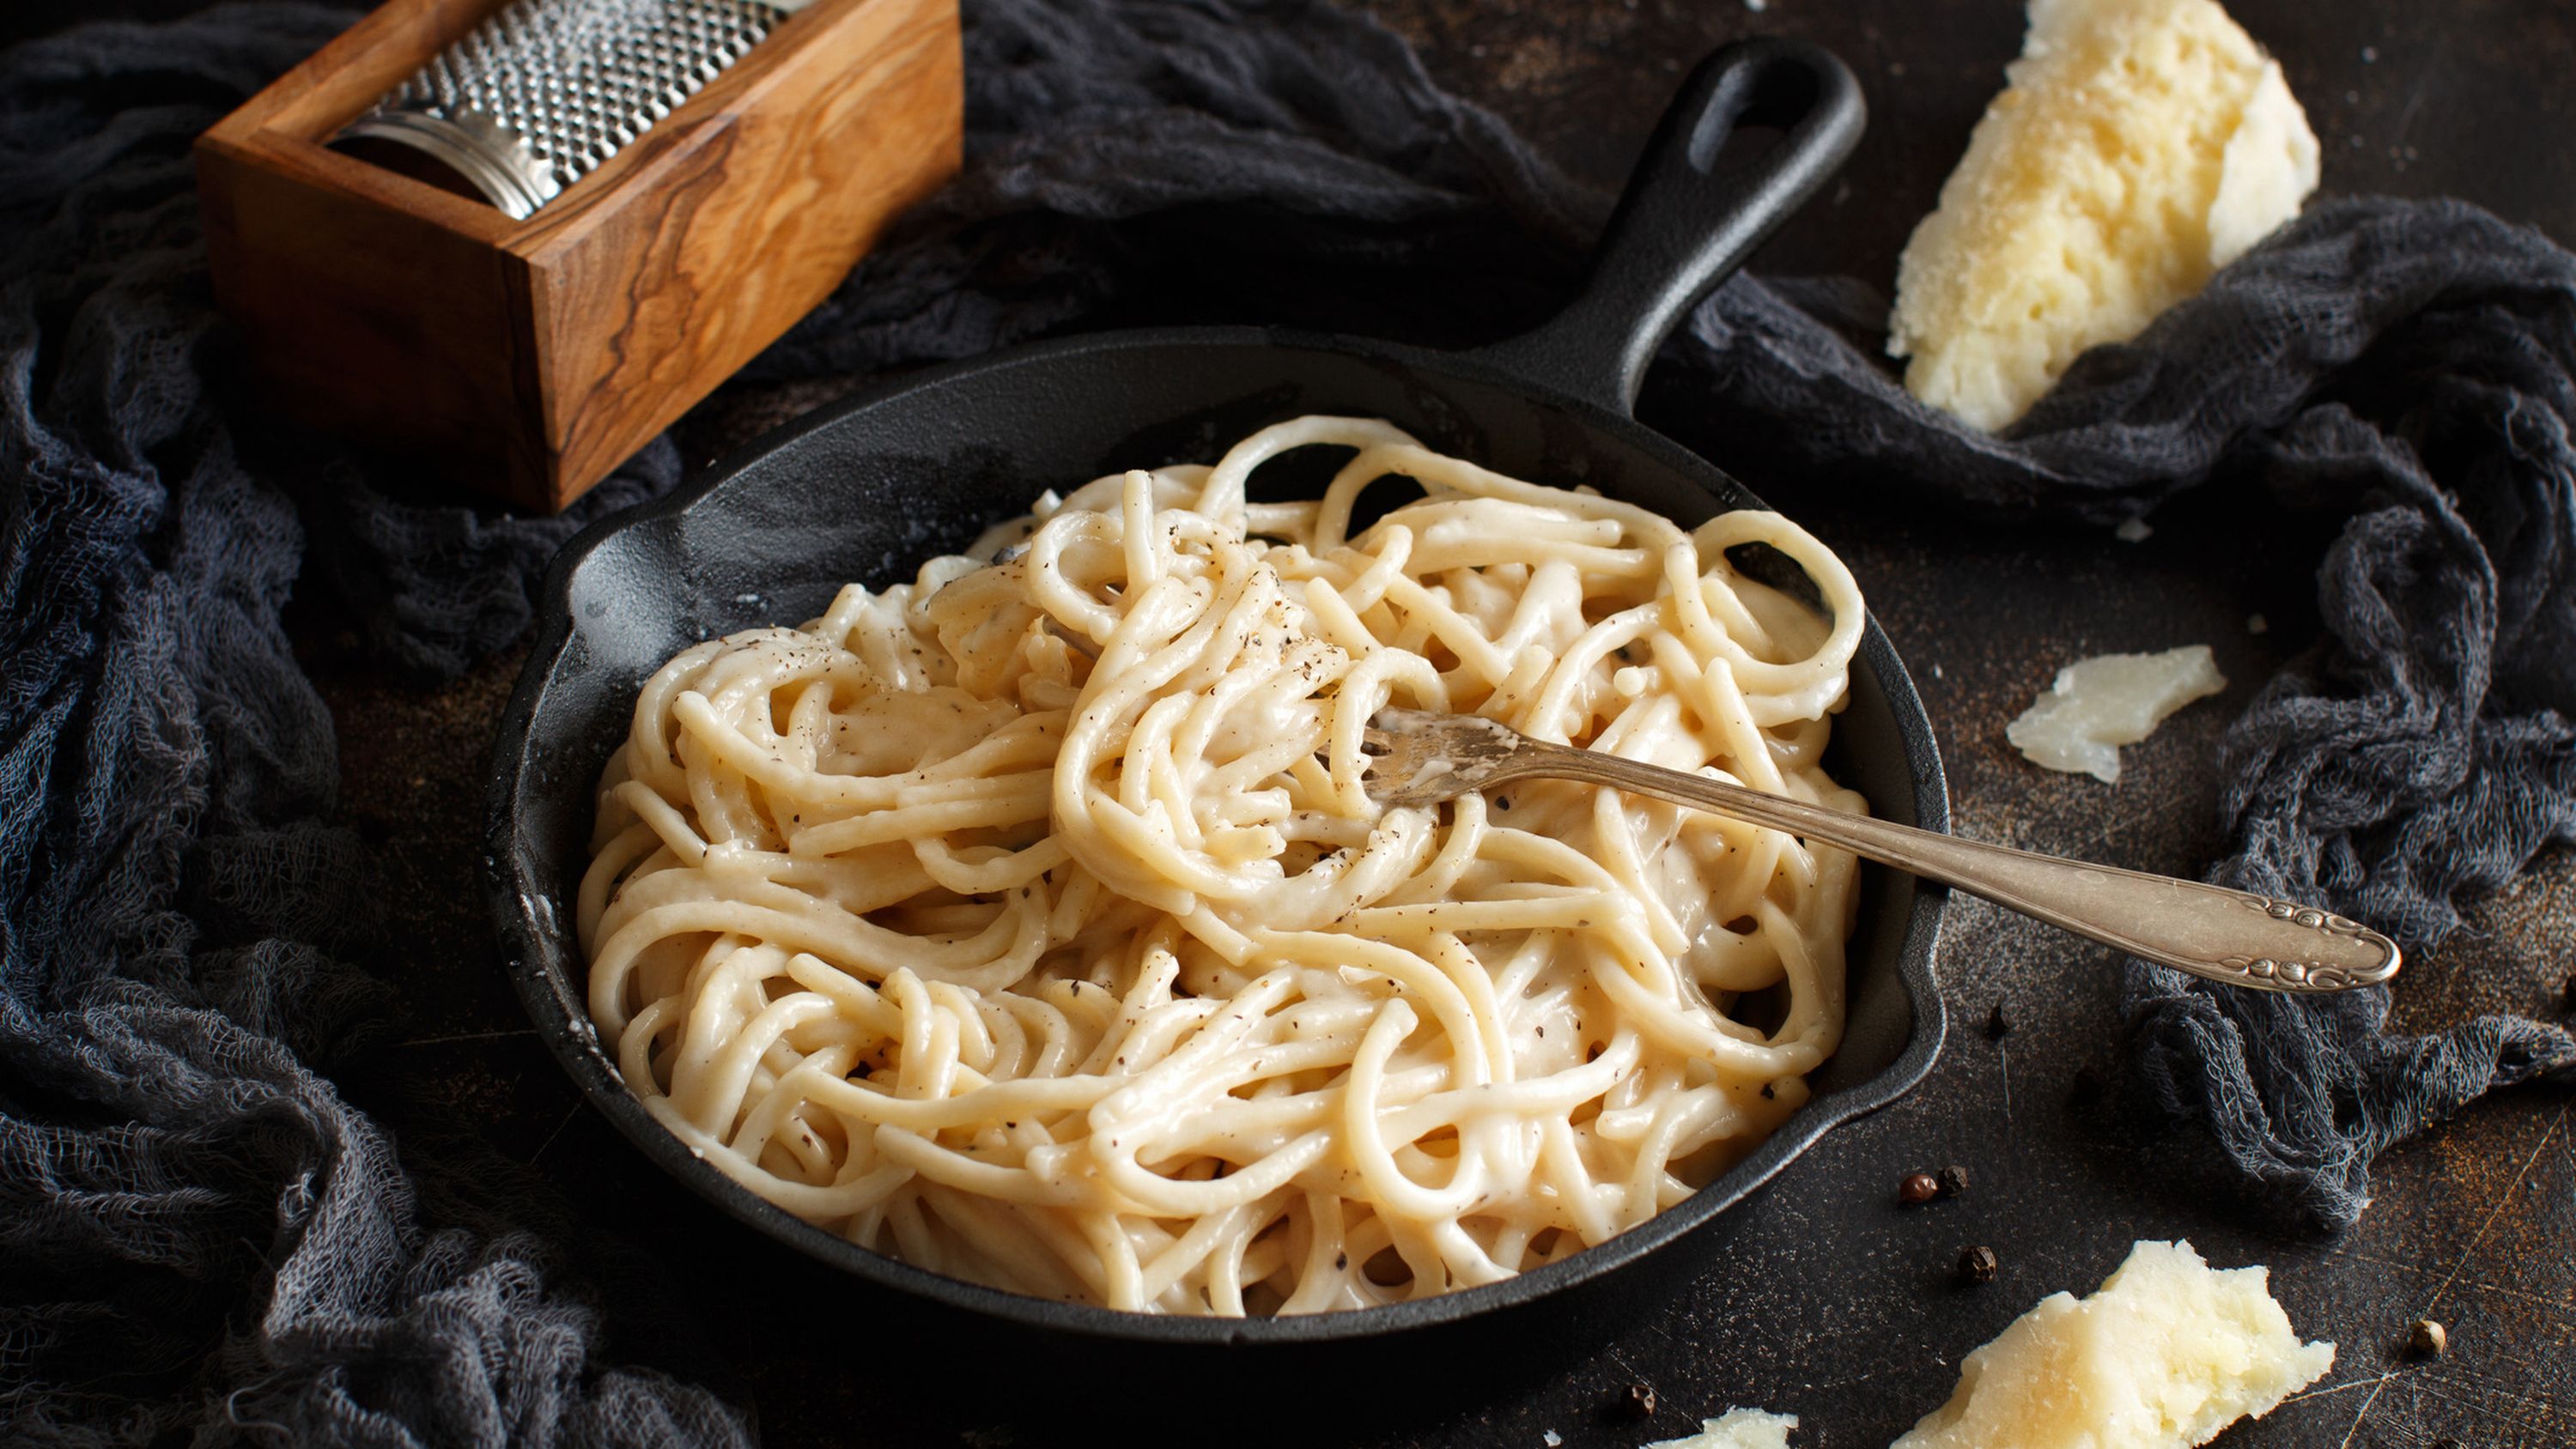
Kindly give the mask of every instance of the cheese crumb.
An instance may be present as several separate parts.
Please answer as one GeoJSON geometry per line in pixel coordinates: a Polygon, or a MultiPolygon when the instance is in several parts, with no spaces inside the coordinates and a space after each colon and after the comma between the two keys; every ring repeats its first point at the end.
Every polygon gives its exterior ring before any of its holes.
{"type": "Polygon", "coordinates": [[[1799,1425],[1796,1415],[1777,1415],[1750,1408],[1732,1408],[1719,1418],[1704,1420],[1699,1433],[1682,1438],[1658,1441],[1645,1445],[1641,1449],[1787,1449],[1789,1432],[1799,1425]]]}
{"type": "Polygon", "coordinates": [[[2023,415],[2085,349],[2138,336],[2161,311],[2198,291],[2210,276],[2293,215],[2319,182],[2319,146],[2280,69],[2213,0],[2031,0],[2025,50],[1973,133],[1965,157],[1943,187],[1938,208],[1916,228],[1901,261],[1888,351],[1911,360],[1905,380],[1915,396],[1985,430],[2000,429],[2023,415]]]}
{"type": "Polygon", "coordinates": [[[2031,762],[2052,770],[2089,773],[2108,784],[2120,779],[2119,746],[2145,739],[2172,713],[2192,701],[2221,691],[2226,684],[2207,645],[2192,645],[2154,654],[2115,654],[2086,659],[2059,671],[2050,690],[2007,727],[2007,739],[2031,762]]]}
{"type": "Polygon", "coordinates": [[[2081,1301],[2064,1292],[2053,1294],[1965,1359],[1953,1399],[1923,1419],[1890,1449],[2082,1449],[2109,1444],[2131,1449],[2185,1449],[2206,1443],[2239,1417],[2262,1415],[2327,1372],[2335,1358],[2333,1342],[2301,1343],[2284,1310],[2268,1293],[2265,1267],[2212,1271],[2187,1242],[2141,1241],[2097,1293],[2081,1301]]]}

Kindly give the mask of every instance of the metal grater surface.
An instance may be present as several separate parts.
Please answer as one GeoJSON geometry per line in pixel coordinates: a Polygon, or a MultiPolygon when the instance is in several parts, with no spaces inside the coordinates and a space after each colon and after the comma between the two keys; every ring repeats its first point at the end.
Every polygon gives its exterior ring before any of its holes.
{"type": "Polygon", "coordinates": [[[513,218],[525,218],[628,145],[761,41],[797,5],[753,0],[516,0],[431,61],[338,138],[393,142],[427,153],[460,174],[513,218]]]}

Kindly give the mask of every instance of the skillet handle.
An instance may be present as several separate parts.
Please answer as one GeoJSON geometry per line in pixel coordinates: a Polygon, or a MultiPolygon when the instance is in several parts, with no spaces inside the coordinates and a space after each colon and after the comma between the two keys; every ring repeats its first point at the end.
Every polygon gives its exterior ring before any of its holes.
{"type": "Polygon", "coordinates": [[[1756,37],[1714,51],[1692,74],[1661,119],[1610,222],[1590,279],[1572,304],[1538,329],[1470,354],[1504,372],[1630,415],[1648,364],[1670,331],[1825,181],[1854,150],[1865,123],[1865,106],[1856,78],[1832,53],[1801,42],[1756,37]],[[1729,135],[1743,125],[1776,127],[1786,133],[1758,154],[1715,170],[1729,135]]]}

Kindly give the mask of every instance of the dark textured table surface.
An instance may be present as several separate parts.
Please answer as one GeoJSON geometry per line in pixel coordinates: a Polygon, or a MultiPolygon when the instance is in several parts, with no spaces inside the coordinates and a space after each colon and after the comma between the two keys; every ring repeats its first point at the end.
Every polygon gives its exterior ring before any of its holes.
{"type": "MultiPolygon", "coordinates": [[[[841,1284],[772,1255],[661,1179],[576,1096],[532,1034],[494,963],[474,877],[486,751],[517,657],[427,693],[344,666],[324,618],[301,627],[340,728],[349,817],[374,843],[394,921],[381,964],[402,995],[406,1027],[349,1092],[422,1153],[477,1136],[562,1189],[572,1228],[612,1227],[658,1264],[657,1294],[695,1350],[658,1350],[659,1361],[752,1401],[769,1442],[1018,1445],[1088,1442],[1095,1427],[1135,1442],[1480,1445],[1627,1445],[1682,1433],[1732,1404],[1801,1414],[1803,1446],[1881,1445],[1948,1394],[1959,1358],[2051,1290],[2089,1290],[2139,1238],[2187,1237],[2217,1264],[2266,1263],[2296,1326],[2342,1345],[2328,1377],[2222,1445],[2576,1445],[2576,1147],[2564,1088],[2511,1090],[2385,1158],[2362,1223],[2334,1238],[2265,1215],[2200,1166],[2191,1141],[2078,1089],[2079,1074],[2116,1078],[2120,1036],[2108,954],[1968,899],[1955,902],[1939,961],[1952,1032],[1933,1076],[1904,1103],[1832,1135],[1726,1220],[1719,1252],[1654,1305],[1555,1345],[1541,1370],[1426,1377],[1394,1412],[1175,1423],[1153,1411],[1154,1386],[1116,1387],[1069,1418],[1020,1398],[971,1334],[911,1344],[883,1302],[836,1312],[841,1284]],[[1971,1170],[1968,1193],[1925,1209],[1895,1206],[1898,1175],[1952,1162],[1971,1170]],[[2002,1271],[1982,1289],[1953,1288],[1950,1264],[1968,1243],[1992,1245],[2002,1271]],[[2449,1326],[2451,1351],[2426,1363],[2400,1351],[2407,1325],[2428,1314],[2449,1326]],[[1651,1419],[1621,1408],[1632,1383],[1655,1389],[1651,1419]],[[1999,1003],[2012,1029],[1998,1040],[1983,1029],[1999,1003]]],[[[2132,545],[2092,531],[1991,531],[1932,516],[1861,515],[1786,478],[1749,478],[1767,498],[1812,525],[1850,561],[1938,721],[1962,834],[2191,875],[2217,850],[2211,754],[2221,728],[2272,668],[2314,638],[2308,544],[2262,544],[2234,501],[2202,499],[2132,545]],[[2132,750],[2119,787],[2030,768],[2003,742],[2003,727],[2064,662],[2093,653],[2210,642],[2231,686],[2132,750]]],[[[1839,184],[1765,250],[1757,271],[1850,274],[1882,287],[2019,41],[2017,6],[1865,0],[1379,0],[1374,13],[1415,41],[1441,82],[1504,113],[1577,174],[1615,184],[1682,69],[1711,45],[1758,29],[1823,41],[1853,62],[1869,92],[1871,132],[1839,184]]],[[[2458,195],[2576,240],[2576,6],[2560,0],[2241,2],[2235,12],[2281,59],[2325,146],[2327,191],[2458,195]]],[[[2576,863],[2560,852],[2472,912],[2471,927],[2399,980],[2395,1024],[2422,1030],[2483,1010],[2551,1011],[2576,959],[2576,863]]],[[[15,0],[0,39],[95,14],[175,12],[186,4],[15,0]]],[[[718,443],[828,394],[722,402],[696,429],[718,443]]],[[[1317,1402],[1313,1389],[1288,1382],[1264,1411],[1317,1402]]]]}

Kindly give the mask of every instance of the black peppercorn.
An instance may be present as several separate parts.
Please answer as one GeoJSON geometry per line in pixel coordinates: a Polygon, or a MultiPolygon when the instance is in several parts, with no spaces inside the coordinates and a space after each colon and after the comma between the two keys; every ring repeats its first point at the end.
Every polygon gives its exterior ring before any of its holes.
{"type": "Polygon", "coordinates": [[[2103,1094],[2104,1084],[2100,1073],[2090,1066],[2078,1068],[2072,1077],[2070,1085],[2070,1101],[2077,1106],[2086,1106],[2098,1101],[2103,1094]]]}
{"type": "Polygon", "coordinates": [[[1939,1187],[1935,1178],[1926,1172],[1914,1171],[1902,1177],[1898,1186],[1898,1197],[1901,1204],[1909,1206],[1918,1205],[1931,1201],[1938,1195],[1939,1187]]]}
{"type": "Polygon", "coordinates": [[[2409,1331],[2408,1350],[2420,1359],[2437,1357],[2445,1352],[2447,1345],[2447,1332],[2438,1321],[2427,1318],[2416,1321],[2409,1331]]]}
{"type": "Polygon", "coordinates": [[[2002,1003],[1998,1001],[1994,1006],[1985,1027],[1985,1032],[1989,1039],[1999,1040],[2007,1035],[2012,1028],[2002,1003]]]}
{"type": "Polygon", "coordinates": [[[1657,1407],[1657,1395],[1652,1386],[1641,1382],[1626,1385],[1623,1396],[1623,1403],[1628,1413],[1635,1418],[1642,1419],[1653,1417],[1657,1407]]]}
{"type": "Polygon", "coordinates": [[[1984,1284],[1994,1280],[1999,1270],[1999,1259],[1992,1248],[1980,1245],[1963,1248],[1957,1263],[1957,1274],[1962,1282],[1970,1284],[1984,1284]]]}
{"type": "Polygon", "coordinates": [[[1968,1171],[1963,1166],[1951,1165],[1943,1168],[1937,1176],[1938,1195],[1944,1199],[1958,1196],[1966,1190],[1969,1180],[1968,1171]]]}

